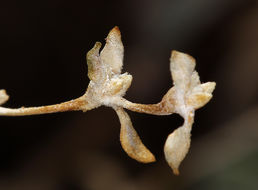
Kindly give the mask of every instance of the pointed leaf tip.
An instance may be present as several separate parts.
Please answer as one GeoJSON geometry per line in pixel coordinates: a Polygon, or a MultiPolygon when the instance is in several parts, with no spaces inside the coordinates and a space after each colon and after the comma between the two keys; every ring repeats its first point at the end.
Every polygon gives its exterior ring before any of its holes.
{"type": "Polygon", "coordinates": [[[212,97],[212,92],[214,91],[216,84],[215,82],[208,82],[196,86],[192,89],[191,94],[188,95],[187,100],[187,105],[193,107],[194,109],[198,109],[202,107],[209,102],[212,97]]]}
{"type": "Polygon", "coordinates": [[[110,31],[108,35],[112,35],[112,34],[116,33],[117,36],[121,36],[121,34],[120,30],[118,26],[116,26],[111,30],[110,31]]]}
{"type": "Polygon", "coordinates": [[[106,39],[106,44],[100,54],[101,59],[105,65],[108,65],[112,72],[116,74],[120,74],[123,64],[124,48],[121,39],[121,35],[120,31],[118,27],[114,27],[109,33],[106,39]]]}

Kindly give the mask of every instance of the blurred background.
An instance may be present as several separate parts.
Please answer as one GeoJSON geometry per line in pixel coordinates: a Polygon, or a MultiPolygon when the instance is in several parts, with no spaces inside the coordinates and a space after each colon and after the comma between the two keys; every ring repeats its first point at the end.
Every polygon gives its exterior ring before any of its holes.
{"type": "Polygon", "coordinates": [[[258,2],[254,0],[144,0],[74,1],[58,0],[32,1],[9,0],[1,2],[0,11],[0,89],[6,89],[11,98],[4,106],[9,107],[34,106],[53,104],[76,98],[84,94],[89,81],[87,77],[86,52],[91,49],[96,41],[103,42],[110,29],[117,25],[122,33],[122,39],[125,47],[124,72],[129,72],[135,78],[125,98],[134,102],[147,103],[157,103],[172,85],[169,69],[169,57],[172,49],[188,53],[197,59],[196,68],[201,77],[201,81],[217,81],[213,99],[204,107],[197,111],[192,133],[192,143],[190,151],[180,167],[181,175],[175,177],[164,159],[163,146],[168,135],[183,123],[183,119],[176,114],[169,116],[152,116],[128,111],[134,126],[145,144],[156,156],[158,162],[151,164],[141,164],[129,158],[120,146],[119,137],[120,124],[113,109],[103,107],[86,113],[78,112],[60,113],[48,115],[20,117],[12,118],[0,116],[0,189],[7,190],[116,190],[197,189],[258,189],[258,183],[258,68],[258,2]]]}

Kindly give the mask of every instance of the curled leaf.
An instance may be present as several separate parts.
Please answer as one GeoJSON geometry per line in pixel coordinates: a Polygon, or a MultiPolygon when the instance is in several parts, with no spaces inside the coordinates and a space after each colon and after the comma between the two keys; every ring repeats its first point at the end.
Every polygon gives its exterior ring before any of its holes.
{"type": "Polygon", "coordinates": [[[99,56],[99,51],[101,47],[101,43],[100,42],[96,42],[94,46],[87,54],[87,58],[88,72],[88,76],[91,81],[98,82],[103,80],[103,77],[106,75],[103,75],[104,71],[103,71],[104,69],[101,63],[99,56]]]}
{"type": "Polygon", "coordinates": [[[7,95],[5,90],[0,90],[0,105],[5,103],[9,98],[9,96],[7,95]]]}
{"type": "Polygon", "coordinates": [[[148,150],[142,142],[140,138],[135,130],[132,125],[130,118],[127,113],[122,109],[124,108],[116,108],[115,110],[119,118],[121,125],[120,138],[121,144],[126,153],[132,158],[140,162],[147,163],[154,162],[155,158],[153,154],[148,150]]]}

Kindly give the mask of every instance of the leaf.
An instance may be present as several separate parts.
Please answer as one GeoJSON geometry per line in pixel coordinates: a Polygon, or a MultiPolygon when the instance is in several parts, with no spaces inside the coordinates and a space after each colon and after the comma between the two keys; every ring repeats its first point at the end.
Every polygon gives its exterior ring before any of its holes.
{"type": "Polygon", "coordinates": [[[7,95],[5,90],[0,90],[0,105],[5,103],[9,98],[9,96],[7,95]]]}
{"type": "Polygon", "coordinates": [[[212,82],[208,82],[203,84],[198,85],[192,89],[192,90],[189,94],[187,98],[186,102],[189,107],[193,107],[195,109],[199,109],[199,108],[204,106],[205,104],[209,102],[212,97],[212,93],[215,88],[216,83],[212,82]]]}
{"type": "Polygon", "coordinates": [[[101,43],[100,42],[96,42],[93,48],[88,52],[86,57],[87,57],[88,72],[88,76],[91,81],[98,82],[103,81],[104,76],[105,78],[104,69],[101,63],[99,56],[99,51],[101,47],[101,43]]]}
{"type": "Polygon", "coordinates": [[[126,73],[119,75],[110,79],[110,84],[109,82],[110,87],[109,89],[110,95],[124,96],[126,92],[130,86],[132,81],[132,75],[130,75],[126,73]]]}
{"type": "Polygon", "coordinates": [[[188,88],[192,89],[197,86],[200,85],[200,79],[197,71],[194,71],[191,76],[190,87],[188,88]]]}
{"type": "Polygon", "coordinates": [[[215,82],[208,82],[198,85],[196,85],[191,91],[192,94],[201,93],[206,93],[210,94],[214,91],[216,84],[215,82]]]}
{"type": "Polygon", "coordinates": [[[106,44],[100,54],[99,54],[101,43],[97,42],[91,50],[87,53],[88,75],[91,81],[90,82],[85,96],[89,99],[88,103],[92,105],[92,107],[97,107],[101,105],[105,105],[111,107],[117,103],[116,98],[119,99],[124,96],[126,92],[130,86],[132,81],[132,76],[127,73],[121,74],[121,70],[123,65],[123,54],[124,50],[123,45],[121,39],[121,35],[118,27],[114,27],[109,33],[106,40],[106,44]]]}
{"type": "Polygon", "coordinates": [[[177,89],[179,89],[184,92],[188,90],[190,86],[191,78],[192,75],[195,67],[195,59],[192,57],[186,54],[176,51],[172,51],[172,52],[170,60],[170,68],[174,85],[177,89]]]}
{"type": "Polygon", "coordinates": [[[166,141],[164,148],[165,157],[169,165],[172,169],[175,175],[179,175],[179,166],[182,161],[185,157],[190,147],[190,141],[191,143],[190,134],[190,130],[188,130],[183,126],[177,129],[172,133],[169,135],[166,141]]]}
{"type": "Polygon", "coordinates": [[[198,94],[194,94],[190,96],[187,100],[187,104],[195,109],[198,109],[202,107],[207,103],[209,102],[212,97],[212,95],[208,93],[196,93],[198,94]]]}
{"type": "Polygon", "coordinates": [[[121,125],[120,138],[121,144],[126,153],[132,158],[138,161],[143,163],[147,163],[154,162],[155,158],[153,154],[148,150],[142,142],[140,138],[135,130],[132,125],[130,118],[127,113],[122,109],[124,108],[116,108],[115,110],[119,118],[121,125]]]}
{"type": "Polygon", "coordinates": [[[100,54],[101,59],[104,65],[110,66],[109,67],[114,74],[120,74],[123,64],[124,48],[121,39],[121,34],[118,27],[114,27],[109,33],[106,39],[106,44],[100,54]]]}

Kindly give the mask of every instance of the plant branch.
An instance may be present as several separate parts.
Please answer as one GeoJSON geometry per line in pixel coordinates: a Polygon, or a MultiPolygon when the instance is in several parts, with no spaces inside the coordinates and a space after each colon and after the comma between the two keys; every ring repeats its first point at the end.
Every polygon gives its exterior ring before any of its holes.
{"type": "MultiPolygon", "coordinates": [[[[100,53],[101,43],[97,42],[93,48],[87,53],[88,75],[90,82],[85,94],[77,99],[58,104],[38,107],[33,107],[13,109],[0,106],[0,115],[5,116],[21,116],[80,110],[85,112],[103,105],[115,109],[121,124],[120,140],[123,148],[130,157],[140,162],[147,163],[155,161],[155,157],[143,143],[133,126],[129,115],[125,112],[124,108],[136,112],[157,115],[169,115],[175,113],[180,114],[184,119],[184,124],[168,136],[164,147],[164,151],[167,162],[173,170],[175,174],[179,174],[179,167],[186,155],[190,147],[191,137],[191,131],[194,120],[194,114],[195,110],[200,108],[210,101],[212,97],[212,93],[216,86],[216,82],[211,82],[201,83],[198,73],[195,70],[195,59],[189,55],[176,51],[171,51],[170,65],[170,69],[173,81],[173,85],[158,104],[140,104],[131,102],[123,98],[131,84],[133,78],[131,74],[125,73],[121,74],[123,64],[124,48],[121,39],[121,35],[118,27],[114,27],[109,33],[106,39],[106,44],[100,53]]],[[[0,105],[5,103],[9,97],[4,90],[0,90],[0,105]]]]}
{"type": "Polygon", "coordinates": [[[80,110],[85,111],[89,110],[91,109],[87,107],[87,102],[84,98],[83,95],[82,97],[72,100],[58,104],[45,106],[35,107],[24,107],[15,109],[11,108],[0,107],[0,115],[3,116],[18,116],[35,115],[53,113],[57,112],[76,111],[80,110]]]}

